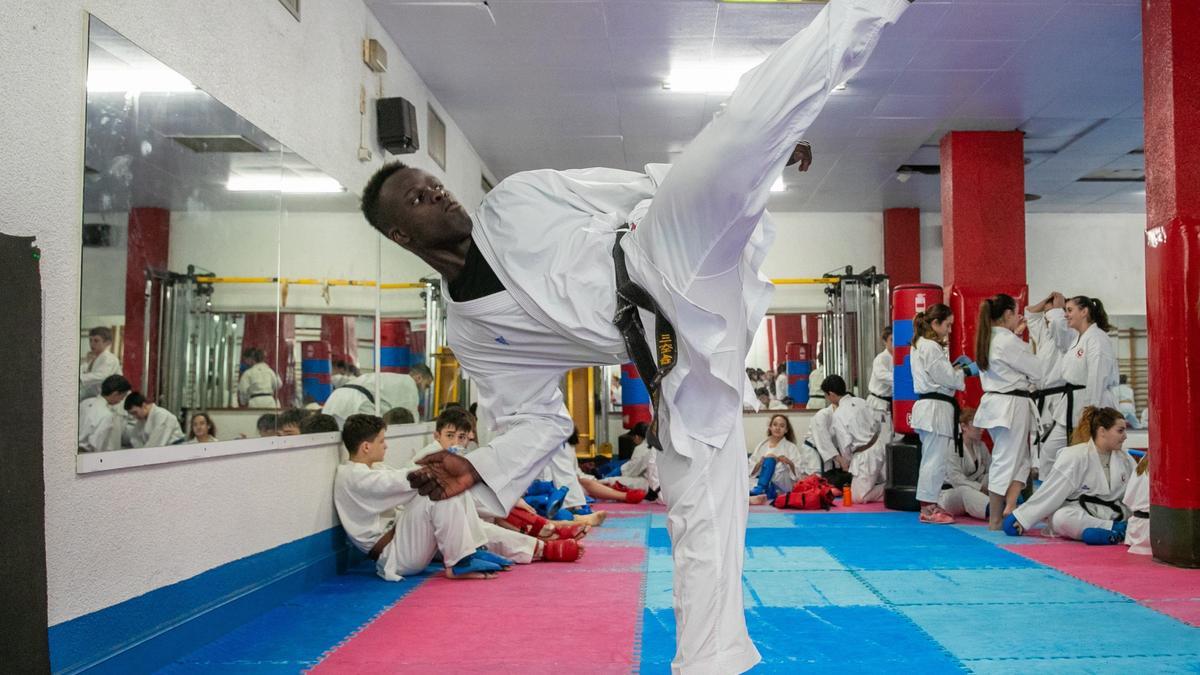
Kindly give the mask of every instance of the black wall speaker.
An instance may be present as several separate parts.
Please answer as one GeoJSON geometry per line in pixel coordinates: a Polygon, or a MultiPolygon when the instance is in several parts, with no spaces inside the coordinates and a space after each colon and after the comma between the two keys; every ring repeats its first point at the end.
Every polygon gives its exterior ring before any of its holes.
{"type": "Polygon", "coordinates": [[[392,154],[409,154],[415,152],[419,147],[418,125],[415,107],[406,99],[400,97],[376,99],[378,139],[382,147],[392,154]]]}

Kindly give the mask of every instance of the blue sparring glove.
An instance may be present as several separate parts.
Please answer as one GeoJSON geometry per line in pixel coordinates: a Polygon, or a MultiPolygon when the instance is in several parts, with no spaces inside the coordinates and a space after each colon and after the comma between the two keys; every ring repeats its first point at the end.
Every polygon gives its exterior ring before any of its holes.
{"type": "Polygon", "coordinates": [[[1002,526],[1005,533],[1010,536],[1021,536],[1022,532],[1018,529],[1019,524],[1014,514],[1009,514],[1004,520],[1002,526]]]}
{"type": "MultiPolygon", "coordinates": [[[[980,370],[977,364],[972,360],[966,359],[966,362],[962,366],[964,370],[968,375],[973,376],[977,376],[980,374],[980,370]]],[[[961,358],[967,358],[965,357],[959,357],[961,358]]]]}
{"type": "Polygon", "coordinates": [[[958,366],[964,366],[969,363],[972,363],[972,361],[969,357],[964,354],[959,356],[953,361],[953,365],[958,366]]]}

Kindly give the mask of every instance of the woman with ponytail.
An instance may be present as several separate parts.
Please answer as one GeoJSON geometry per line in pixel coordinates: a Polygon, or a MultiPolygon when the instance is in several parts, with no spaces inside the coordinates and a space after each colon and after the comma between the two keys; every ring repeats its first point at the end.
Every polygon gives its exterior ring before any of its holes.
{"type": "Polygon", "coordinates": [[[1126,420],[1117,409],[1088,406],[1081,413],[1081,423],[1088,429],[1089,441],[1071,446],[1060,452],[1053,466],[1031,499],[1014,510],[1004,521],[1003,528],[1008,535],[1019,536],[1039,522],[1046,521],[1050,534],[1083,541],[1091,545],[1119,544],[1124,540],[1130,511],[1123,502],[1127,487],[1136,470],[1136,463],[1123,448],[1126,435],[1126,420]]]}
{"type": "Polygon", "coordinates": [[[947,305],[939,303],[914,316],[914,336],[910,356],[914,390],[919,395],[911,414],[911,425],[920,436],[922,452],[916,496],[921,505],[920,522],[935,524],[951,524],[955,518],[937,503],[946,477],[948,460],[961,442],[958,422],[959,408],[954,395],[965,388],[965,374],[950,362],[947,343],[955,318],[947,305]]]}
{"type": "Polygon", "coordinates": [[[1033,393],[1039,385],[1042,375],[1042,365],[1034,355],[1027,343],[1017,336],[1023,321],[1014,298],[1006,294],[999,294],[981,302],[976,331],[976,354],[984,394],[975,415],[974,425],[987,430],[994,442],[988,483],[989,503],[989,529],[999,530],[1005,517],[1016,508],[1018,496],[1026,484],[1031,467],[1031,457],[1028,444],[1036,413],[1033,393]]]}
{"type": "Polygon", "coordinates": [[[1038,472],[1043,479],[1053,465],[1058,452],[1069,443],[1070,432],[1078,425],[1083,408],[1088,406],[1116,408],[1118,402],[1111,389],[1119,384],[1117,362],[1112,344],[1107,334],[1111,328],[1102,302],[1097,298],[1076,295],[1065,302],[1065,312],[1068,326],[1080,335],[1066,353],[1062,363],[1062,374],[1067,390],[1054,412],[1055,424],[1043,442],[1038,472]]]}

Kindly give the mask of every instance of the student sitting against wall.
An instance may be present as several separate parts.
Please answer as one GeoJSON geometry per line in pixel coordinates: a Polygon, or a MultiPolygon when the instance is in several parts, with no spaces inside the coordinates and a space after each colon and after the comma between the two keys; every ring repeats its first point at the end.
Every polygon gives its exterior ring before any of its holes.
{"type": "Polygon", "coordinates": [[[796,445],[794,431],[788,416],[776,413],[770,418],[766,437],[756,448],[750,457],[751,471],[750,503],[757,505],[765,504],[773,500],[778,493],[788,494],[797,482],[811,474],[820,473],[821,459],[807,447],[804,452],[796,445]]]}
{"type": "Polygon", "coordinates": [[[102,382],[98,394],[81,402],[79,409],[78,432],[78,448],[80,452],[89,452],[117,450],[121,448],[121,440],[125,425],[125,416],[118,405],[131,392],[131,384],[121,375],[111,375],[102,382]]]}
{"type": "Polygon", "coordinates": [[[180,426],[179,420],[167,410],[146,399],[140,392],[132,392],[125,398],[124,409],[137,420],[130,437],[134,448],[168,446],[182,443],[186,438],[180,426]]]}
{"type": "Polygon", "coordinates": [[[1128,523],[1125,542],[1129,547],[1128,553],[1143,555],[1151,555],[1150,534],[1150,490],[1149,453],[1138,461],[1135,472],[1128,483],[1123,500],[1126,507],[1131,513],[1128,523]]]}
{"type": "Polygon", "coordinates": [[[650,448],[646,440],[648,425],[644,422],[636,424],[627,436],[634,445],[627,460],[621,465],[619,475],[601,479],[600,483],[624,493],[626,503],[637,503],[643,500],[654,501],[658,499],[659,493],[661,487],[658,476],[656,451],[650,448]]]}
{"type": "Polygon", "coordinates": [[[216,426],[207,412],[197,412],[191,417],[187,439],[187,443],[205,443],[220,442],[216,435],[217,431],[216,426]]]}
{"type": "Polygon", "coordinates": [[[267,413],[260,416],[256,421],[256,429],[259,437],[271,437],[279,435],[277,428],[277,421],[278,415],[271,413],[267,413]]]}
{"type": "Polygon", "coordinates": [[[1039,522],[1046,521],[1050,534],[1083,541],[1094,545],[1117,544],[1124,540],[1130,512],[1122,502],[1129,481],[1135,473],[1136,463],[1123,448],[1126,436],[1126,420],[1117,409],[1088,406],[1083,412],[1080,426],[1088,430],[1089,440],[1085,443],[1069,446],[1059,453],[1050,472],[1034,495],[1005,519],[1003,525],[1005,532],[1013,536],[1021,535],[1039,522]]]}
{"type": "Polygon", "coordinates": [[[326,433],[339,431],[336,420],[332,416],[319,413],[307,415],[300,423],[300,434],[307,434],[326,433]]]}
{"type": "Polygon", "coordinates": [[[295,408],[291,408],[281,412],[277,419],[279,436],[287,436],[300,435],[302,422],[313,413],[313,411],[295,408]]]}
{"type": "Polygon", "coordinates": [[[968,407],[962,409],[959,418],[963,442],[963,454],[952,453],[947,457],[946,476],[937,504],[952,516],[969,515],[976,519],[987,520],[990,513],[988,487],[988,474],[991,457],[988,449],[982,440],[982,430],[973,424],[976,409],[968,407]]]}
{"type": "Polygon", "coordinates": [[[468,493],[435,502],[421,496],[408,484],[407,469],[394,469],[382,464],[387,448],[385,437],[386,425],[380,417],[355,413],[345,420],[341,437],[350,457],[339,465],[335,474],[333,493],[335,506],[342,526],[351,542],[376,563],[377,574],[385,580],[400,581],[404,575],[414,575],[423,571],[440,551],[444,562],[446,577],[450,579],[491,579],[498,572],[511,566],[512,562],[484,550],[487,537],[468,493]]]}

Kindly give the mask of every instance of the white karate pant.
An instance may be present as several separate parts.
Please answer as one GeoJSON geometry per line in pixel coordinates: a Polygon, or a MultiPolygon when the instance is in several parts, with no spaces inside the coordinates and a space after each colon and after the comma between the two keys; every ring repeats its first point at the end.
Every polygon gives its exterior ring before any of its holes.
{"type": "Polygon", "coordinates": [[[921,443],[922,451],[916,496],[918,501],[928,503],[936,503],[941,493],[947,470],[947,464],[950,453],[956,453],[953,437],[947,436],[924,430],[917,430],[921,443]]]}
{"type": "Polygon", "coordinates": [[[964,485],[943,490],[936,503],[953,516],[969,515],[974,518],[986,521],[989,502],[989,497],[979,489],[964,485]]]}
{"type": "Polygon", "coordinates": [[[1046,441],[1042,443],[1038,463],[1039,479],[1044,480],[1049,476],[1059,452],[1068,445],[1068,433],[1065,427],[1056,423],[1046,441]]]}
{"type": "MultiPolygon", "coordinates": [[[[988,471],[988,488],[990,492],[1005,496],[1011,482],[1015,480],[1023,484],[1027,482],[1030,471],[1030,453],[1028,447],[1032,417],[1032,410],[1027,406],[1017,406],[1009,427],[994,427],[986,429],[993,441],[992,459],[988,471]]],[[[1048,477],[1048,471],[1039,475],[1048,477]]]]}
{"type": "Polygon", "coordinates": [[[487,540],[485,545],[487,550],[520,564],[526,564],[532,562],[536,553],[537,540],[533,537],[500,526],[485,520],[482,525],[487,540]]]}
{"type": "Polygon", "coordinates": [[[855,503],[868,503],[882,500],[886,486],[886,446],[885,433],[880,433],[881,438],[869,449],[854,455],[851,461],[850,471],[853,476],[851,484],[852,498],[855,503]]]}
{"type": "Polygon", "coordinates": [[[388,568],[402,577],[422,573],[439,550],[448,565],[452,565],[475,552],[487,542],[482,520],[477,515],[473,500],[465,493],[445,500],[433,501],[423,496],[413,500],[399,513],[395,523],[395,537],[376,563],[382,577],[388,568]]]}
{"type": "Polygon", "coordinates": [[[1090,514],[1077,502],[1069,502],[1055,511],[1049,519],[1049,528],[1055,535],[1080,541],[1083,530],[1090,528],[1099,528],[1107,530],[1111,530],[1114,523],[1111,519],[1097,517],[1090,514]]]}
{"type": "Polygon", "coordinates": [[[1125,543],[1129,546],[1129,553],[1144,555],[1152,555],[1152,551],[1150,543],[1150,522],[1148,518],[1133,516],[1128,521],[1125,543]]]}
{"type": "Polygon", "coordinates": [[[550,473],[551,481],[555,487],[568,487],[568,493],[563,504],[564,508],[574,508],[586,505],[586,495],[578,479],[578,463],[574,447],[564,443],[560,449],[552,457],[547,467],[550,473]]]}
{"type": "MultiPolygon", "coordinates": [[[[726,446],[720,449],[697,442],[689,448],[690,459],[668,446],[658,459],[663,494],[668,504],[667,524],[674,560],[674,607],[676,618],[677,651],[671,669],[676,673],[710,673],[714,675],[743,672],[759,661],[760,657],[747,632],[744,615],[742,578],[746,521],[748,514],[748,465],[740,417],[726,446]]],[[[664,405],[660,424],[670,422],[664,405]]]]}
{"type": "MultiPolygon", "coordinates": [[[[747,329],[767,307],[769,297],[747,298],[745,272],[753,272],[762,260],[742,262],[763,219],[770,186],[835,87],[849,79],[865,65],[885,25],[896,20],[908,6],[907,0],[843,0],[828,6],[803,30],[742,78],[723,111],[692,141],[666,176],[635,231],[621,243],[629,257],[631,276],[652,294],[684,335],[689,327],[679,316],[697,316],[700,307],[724,319],[724,330],[709,357],[722,382],[743,382],[748,342],[747,329]]],[[[731,418],[733,428],[720,448],[670,430],[672,400],[659,406],[659,435],[666,447],[658,460],[663,494],[668,504],[668,527],[673,547],[677,651],[671,667],[675,674],[725,674],[746,671],[761,659],[746,631],[741,584],[748,489],[748,470],[738,392],[731,418]],[[672,436],[689,447],[674,449],[672,436]]],[[[675,368],[667,379],[682,377],[690,366],[687,348],[680,348],[675,368]]],[[[702,376],[696,380],[710,384],[713,378],[702,376]]],[[[703,396],[702,390],[680,401],[703,396]]]]}

